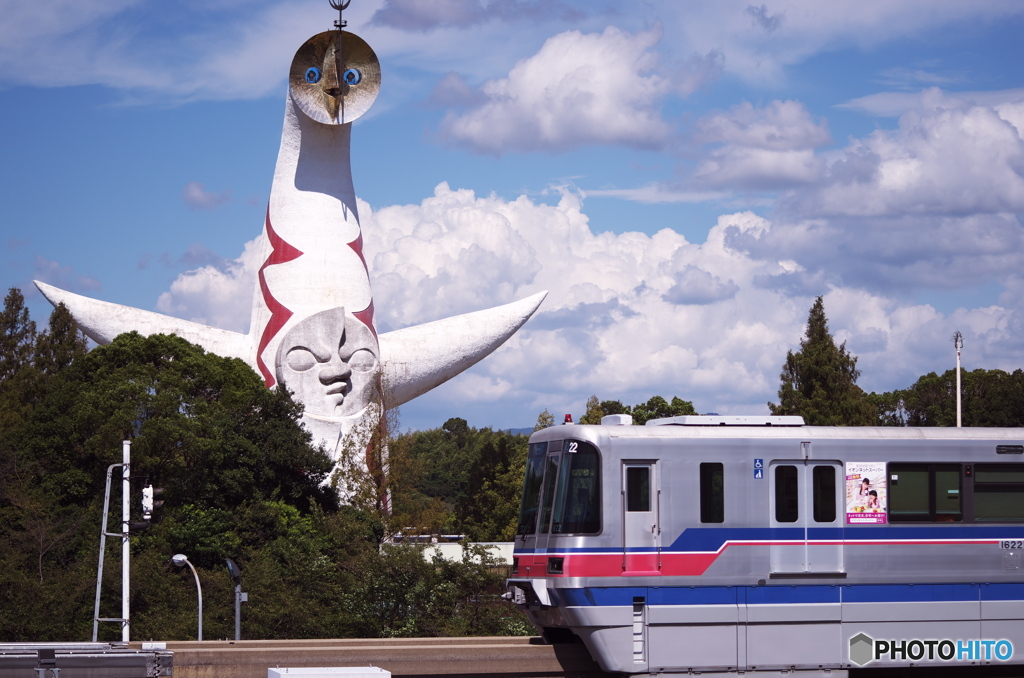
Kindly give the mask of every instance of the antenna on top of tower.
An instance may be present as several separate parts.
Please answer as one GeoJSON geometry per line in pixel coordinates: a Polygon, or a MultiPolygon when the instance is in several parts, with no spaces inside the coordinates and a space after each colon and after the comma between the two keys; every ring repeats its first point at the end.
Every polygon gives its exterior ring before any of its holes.
{"type": "Polygon", "coordinates": [[[339,11],[339,18],[334,22],[334,26],[340,30],[344,29],[347,25],[347,23],[342,17],[343,10],[347,8],[351,2],[351,0],[329,0],[331,7],[339,11]]]}

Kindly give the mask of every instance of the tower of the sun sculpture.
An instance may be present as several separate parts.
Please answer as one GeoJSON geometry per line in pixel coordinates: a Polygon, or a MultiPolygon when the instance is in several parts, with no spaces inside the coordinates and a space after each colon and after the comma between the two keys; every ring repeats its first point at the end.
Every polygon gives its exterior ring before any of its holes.
{"type": "MultiPolygon", "coordinates": [[[[380,66],[374,51],[359,37],[344,30],[345,22],[339,19],[335,29],[313,36],[300,47],[291,63],[282,137],[263,232],[263,250],[247,335],[69,293],[37,281],[36,286],[53,305],[64,302],[84,333],[102,345],[123,332],[135,330],[143,334],[174,333],[221,356],[241,358],[262,376],[268,388],[283,382],[305,406],[303,425],[338,458],[344,441],[360,446],[380,417],[384,407],[396,407],[430,390],[481,360],[508,339],[538,308],[546,292],[510,304],[378,335],[374,321],[374,308],[350,166],[351,122],[370,108],[380,88],[380,66]]],[[[330,3],[340,11],[348,4],[330,3]]]]}

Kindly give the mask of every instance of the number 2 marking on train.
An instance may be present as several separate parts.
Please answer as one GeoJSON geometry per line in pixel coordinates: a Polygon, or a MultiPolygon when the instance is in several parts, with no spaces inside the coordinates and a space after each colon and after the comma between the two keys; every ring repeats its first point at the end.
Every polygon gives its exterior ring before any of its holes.
{"type": "Polygon", "coordinates": [[[577,452],[578,444],[579,443],[570,441],[568,445],[568,450],[566,450],[570,453],[574,453],[577,452]]]}
{"type": "Polygon", "coordinates": [[[999,543],[999,548],[1001,549],[1020,550],[1024,549],[1024,540],[1001,540],[999,543]]]}

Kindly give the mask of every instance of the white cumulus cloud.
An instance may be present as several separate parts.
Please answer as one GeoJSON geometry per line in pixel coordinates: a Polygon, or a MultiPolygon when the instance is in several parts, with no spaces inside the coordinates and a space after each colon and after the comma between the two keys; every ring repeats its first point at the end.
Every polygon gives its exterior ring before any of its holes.
{"type": "Polygon", "coordinates": [[[785,151],[816,148],[831,142],[825,119],[815,121],[801,102],[789,100],[785,101],[776,100],[763,107],[756,107],[746,101],[726,111],[715,112],[705,116],[696,123],[700,131],[699,140],[709,144],[718,142],[737,146],[785,151]]]}
{"type": "Polygon", "coordinates": [[[1020,104],[995,107],[965,104],[961,106],[939,107],[926,111],[912,110],[903,115],[896,130],[877,130],[865,138],[854,140],[829,167],[823,186],[798,195],[793,207],[804,214],[875,216],[914,214],[1016,213],[1024,211],[1024,140],[1016,125],[1021,119],[1020,104]]]}
{"type": "MultiPolygon", "coordinates": [[[[698,410],[740,414],[766,412],[765,402],[775,399],[785,353],[798,345],[813,297],[823,293],[832,331],[860,359],[861,385],[869,391],[908,387],[918,376],[946,365],[949,336],[958,328],[977,351],[977,365],[1014,369],[1007,361],[1024,353],[1017,338],[1023,326],[1024,286],[1019,275],[1010,281],[998,307],[962,308],[948,315],[890,292],[831,281],[812,250],[797,248],[784,259],[765,243],[787,228],[749,212],[722,215],[701,244],[668,229],[653,234],[593,232],[579,194],[564,190],[552,205],[521,196],[513,201],[440,185],[422,202],[374,209],[363,201],[359,206],[379,325],[385,331],[503,304],[546,288],[550,294],[538,313],[501,349],[469,372],[427,395],[422,406],[441,419],[456,415],[500,426],[521,426],[542,410],[579,413],[588,394],[636,403],[658,394],[693,400],[698,410]],[[795,276],[804,276],[801,286],[779,283],[795,276]]],[[[258,266],[258,241],[251,241],[241,257],[228,266],[200,268],[181,275],[160,299],[160,311],[244,332],[247,323],[258,266]]]]}
{"type": "Polygon", "coordinates": [[[698,121],[695,140],[708,144],[718,144],[699,164],[694,174],[694,181],[702,186],[737,189],[772,189],[814,182],[820,177],[823,165],[813,150],[830,142],[826,120],[815,121],[801,102],[776,100],[763,107],[755,107],[747,101],[730,109],[709,114],[698,121]]]}
{"type": "Polygon", "coordinates": [[[567,31],[548,39],[536,54],[517,63],[506,77],[488,81],[480,89],[487,99],[485,103],[461,114],[451,113],[443,121],[441,131],[445,137],[483,152],[498,153],[509,151],[564,150],[587,144],[623,144],[642,147],[657,146],[669,136],[671,129],[660,117],[659,104],[672,86],[670,81],[656,72],[657,55],[651,50],[661,38],[659,30],[633,34],[611,26],[599,34],[567,31]]]}
{"type": "Polygon", "coordinates": [[[243,253],[235,260],[224,262],[220,266],[208,265],[187,271],[179,275],[172,283],[169,290],[160,295],[157,302],[157,310],[166,314],[236,332],[248,332],[258,269],[262,263],[259,259],[262,245],[262,236],[245,243],[243,253]]]}

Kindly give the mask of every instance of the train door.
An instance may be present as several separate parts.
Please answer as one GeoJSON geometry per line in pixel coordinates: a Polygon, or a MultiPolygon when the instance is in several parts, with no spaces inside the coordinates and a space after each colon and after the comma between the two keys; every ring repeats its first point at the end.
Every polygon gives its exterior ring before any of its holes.
{"type": "Polygon", "coordinates": [[[658,573],[660,569],[660,488],[657,462],[624,461],[622,468],[623,546],[623,568],[626,573],[658,573]]]}
{"type": "Polygon", "coordinates": [[[770,555],[771,573],[839,573],[845,571],[842,535],[843,504],[845,497],[845,481],[841,464],[837,462],[797,460],[793,461],[773,461],[770,466],[770,525],[773,529],[770,555]]]}

